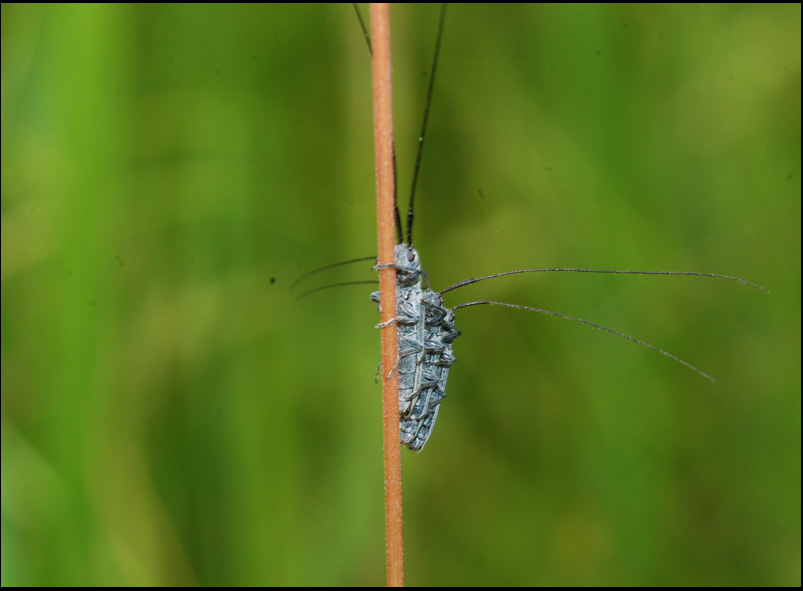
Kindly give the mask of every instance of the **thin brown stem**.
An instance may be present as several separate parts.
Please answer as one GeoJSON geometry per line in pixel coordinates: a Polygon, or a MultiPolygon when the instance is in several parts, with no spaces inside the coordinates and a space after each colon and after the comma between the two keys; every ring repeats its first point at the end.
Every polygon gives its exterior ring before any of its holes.
{"type": "Polygon", "coordinates": [[[400,452],[397,372],[389,370],[395,367],[397,359],[397,326],[390,321],[396,316],[396,270],[391,266],[395,261],[394,218],[395,198],[392,121],[390,32],[389,3],[372,3],[370,13],[372,48],[373,97],[375,153],[377,188],[378,266],[386,265],[379,270],[381,320],[384,326],[381,331],[383,373],[391,373],[382,380],[383,392],[386,540],[387,586],[403,586],[402,498],[401,493],[401,457],[400,452]]]}

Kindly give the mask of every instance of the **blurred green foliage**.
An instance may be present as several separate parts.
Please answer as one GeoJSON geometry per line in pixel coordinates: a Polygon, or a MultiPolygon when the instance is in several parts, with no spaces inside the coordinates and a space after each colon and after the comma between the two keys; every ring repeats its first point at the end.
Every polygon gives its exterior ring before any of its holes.
{"type": "MultiPolygon", "coordinates": [[[[298,302],[288,284],[310,268],[375,252],[369,57],[349,5],[91,5],[2,5],[2,583],[12,585],[375,585],[384,582],[380,391],[373,378],[380,353],[369,287],[331,290],[298,302]]],[[[507,309],[461,309],[456,363],[434,435],[423,454],[404,453],[407,582],[424,585],[800,585],[800,5],[453,5],[449,10],[418,195],[415,240],[435,288],[485,273],[542,266],[692,270],[737,275],[769,287],[771,295],[726,282],[676,277],[514,276],[450,293],[447,305],[484,297],[545,308],[603,323],[676,354],[720,379],[716,385],[644,348],[558,319],[507,309]]],[[[395,108],[400,190],[405,203],[437,20],[437,6],[394,7],[395,108]]],[[[376,276],[365,266],[333,270],[310,285],[376,276]]]]}

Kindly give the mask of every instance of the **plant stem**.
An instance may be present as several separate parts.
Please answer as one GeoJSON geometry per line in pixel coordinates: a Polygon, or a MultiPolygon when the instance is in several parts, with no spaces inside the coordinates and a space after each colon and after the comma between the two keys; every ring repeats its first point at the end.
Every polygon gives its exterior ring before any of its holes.
{"type": "MultiPolygon", "coordinates": [[[[371,22],[374,130],[377,189],[378,265],[392,265],[395,261],[394,219],[395,199],[392,123],[390,33],[389,3],[371,3],[371,22]]],[[[397,367],[397,328],[394,322],[381,328],[383,380],[382,378],[383,403],[387,582],[388,586],[403,586],[403,561],[401,471],[398,398],[398,374],[390,369],[397,367]]],[[[381,321],[386,324],[396,316],[396,271],[393,267],[379,269],[381,321]]]]}

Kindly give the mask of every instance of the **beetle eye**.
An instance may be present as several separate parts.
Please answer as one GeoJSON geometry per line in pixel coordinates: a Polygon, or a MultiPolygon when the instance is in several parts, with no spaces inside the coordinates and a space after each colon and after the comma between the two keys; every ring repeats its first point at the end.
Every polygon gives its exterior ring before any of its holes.
{"type": "Polygon", "coordinates": [[[408,251],[408,261],[411,262],[415,260],[415,255],[413,251],[408,251]]]}

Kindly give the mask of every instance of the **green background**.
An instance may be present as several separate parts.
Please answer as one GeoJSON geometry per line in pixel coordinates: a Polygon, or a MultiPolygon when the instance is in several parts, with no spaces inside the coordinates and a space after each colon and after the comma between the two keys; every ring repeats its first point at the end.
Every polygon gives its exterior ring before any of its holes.
{"type": "MultiPolygon", "coordinates": [[[[375,585],[385,581],[380,390],[373,380],[379,358],[378,318],[367,286],[333,289],[297,302],[289,284],[310,268],[376,252],[370,62],[351,6],[2,5],[2,584],[218,584],[375,585]]],[[[800,5],[466,6],[449,7],[419,187],[415,240],[434,288],[505,269],[557,266],[705,271],[741,276],[770,288],[770,295],[734,283],[700,278],[547,274],[506,277],[447,294],[447,305],[485,298],[550,309],[609,326],[672,352],[719,379],[716,384],[647,349],[574,323],[514,309],[482,307],[459,310],[455,363],[434,435],[421,455],[403,450],[407,582],[424,585],[800,585],[800,5]]],[[[394,103],[400,191],[406,204],[439,7],[393,7],[394,103]]],[[[376,277],[365,264],[331,270],[306,285],[376,277]]]]}

